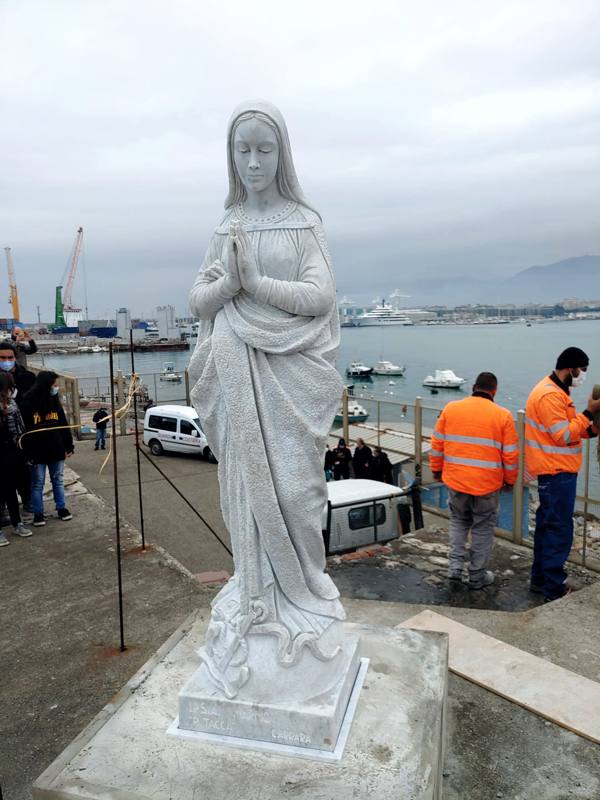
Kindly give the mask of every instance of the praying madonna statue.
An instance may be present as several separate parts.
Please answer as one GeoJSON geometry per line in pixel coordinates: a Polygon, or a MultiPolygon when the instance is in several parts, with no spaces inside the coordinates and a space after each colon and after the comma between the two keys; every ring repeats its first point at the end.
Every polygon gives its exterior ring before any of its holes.
{"type": "Polygon", "coordinates": [[[324,692],[347,663],[343,625],[345,616],[336,587],[326,572],[321,517],[328,501],[323,465],[326,440],[344,388],[333,364],[340,336],[332,266],[319,214],[307,202],[296,175],[285,121],[278,109],[263,100],[243,104],[235,110],[228,126],[227,153],[229,184],[225,215],[216,229],[190,296],[191,311],[202,320],[197,346],[189,366],[194,380],[192,399],[218,463],[222,513],[231,538],[236,573],[213,601],[210,625],[200,655],[207,682],[226,697],[269,703],[281,696],[301,701],[324,692]]]}

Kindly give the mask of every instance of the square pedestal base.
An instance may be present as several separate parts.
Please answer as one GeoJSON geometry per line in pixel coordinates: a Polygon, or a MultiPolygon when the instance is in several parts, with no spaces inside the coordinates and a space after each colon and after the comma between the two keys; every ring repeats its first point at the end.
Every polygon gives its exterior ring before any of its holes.
{"type": "Polygon", "coordinates": [[[34,800],[125,800],[208,800],[278,800],[289,795],[298,800],[345,800],[350,797],[372,797],[381,800],[440,800],[441,794],[447,666],[447,637],[441,633],[348,625],[348,634],[359,636],[361,656],[371,660],[341,762],[326,763],[171,736],[166,732],[177,711],[178,691],[197,667],[196,649],[203,643],[205,628],[199,623],[185,623],[33,785],[34,800]]]}
{"type": "MultiPolygon", "coordinates": [[[[181,690],[179,696],[179,713],[177,729],[181,732],[191,731],[260,741],[277,745],[288,745],[326,751],[335,751],[340,730],[359,669],[359,642],[356,636],[346,635],[343,651],[337,655],[335,663],[335,681],[328,691],[306,702],[254,703],[238,699],[227,700],[215,687],[204,665],[197,669],[181,690]]],[[[280,669],[280,678],[282,682],[286,679],[285,669],[280,669]]]]}

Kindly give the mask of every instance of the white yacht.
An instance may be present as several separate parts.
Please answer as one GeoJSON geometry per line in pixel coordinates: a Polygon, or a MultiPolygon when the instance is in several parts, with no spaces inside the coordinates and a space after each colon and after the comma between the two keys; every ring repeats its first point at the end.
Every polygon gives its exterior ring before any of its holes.
{"type": "Polygon", "coordinates": [[[447,370],[435,370],[434,375],[429,375],[423,380],[423,385],[432,388],[444,388],[451,389],[460,388],[467,380],[458,376],[451,370],[445,369],[447,370]]]}
{"type": "Polygon", "coordinates": [[[346,373],[348,376],[359,377],[366,377],[370,376],[374,369],[365,365],[361,362],[357,361],[353,361],[346,369],[346,373]]]}
{"type": "Polygon", "coordinates": [[[381,360],[373,367],[373,374],[385,376],[401,376],[404,374],[406,367],[402,366],[396,365],[389,361],[381,360]]]}
{"type": "Polygon", "coordinates": [[[363,327],[368,326],[385,326],[392,325],[411,326],[414,324],[412,319],[405,314],[401,309],[395,308],[385,302],[383,298],[380,305],[379,303],[375,308],[360,315],[354,318],[353,322],[355,326],[363,327]]]}

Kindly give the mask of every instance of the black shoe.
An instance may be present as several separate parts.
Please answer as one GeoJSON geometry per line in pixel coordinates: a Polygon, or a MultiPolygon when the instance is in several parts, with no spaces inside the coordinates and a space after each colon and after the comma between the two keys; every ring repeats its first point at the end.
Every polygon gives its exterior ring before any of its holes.
{"type": "Polygon", "coordinates": [[[61,508],[57,510],[58,517],[63,521],[67,521],[72,519],[72,515],[68,509],[66,508],[61,508]]]}
{"type": "Polygon", "coordinates": [[[98,449],[100,448],[96,446],[94,449],[96,451],[100,450],[98,449]]]}
{"type": "Polygon", "coordinates": [[[537,584],[530,580],[529,585],[529,589],[532,593],[543,594],[543,586],[539,584],[537,584]]]}
{"type": "Polygon", "coordinates": [[[46,522],[45,519],[44,514],[34,514],[33,523],[33,527],[38,527],[45,526],[46,522]]]}

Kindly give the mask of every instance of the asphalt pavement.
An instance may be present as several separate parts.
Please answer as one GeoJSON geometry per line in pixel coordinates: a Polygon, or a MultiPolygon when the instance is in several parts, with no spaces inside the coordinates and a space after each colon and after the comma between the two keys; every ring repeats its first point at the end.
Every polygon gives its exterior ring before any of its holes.
{"type": "MultiPolygon", "coordinates": [[[[223,542],[230,548],[230,541],[220,510],[217,466],[196,455],[164,454],[155,458],[142,443],[141,450],[149,457],[141,456],[140,467],[145,536],[148,540],[160,545],[193,574],[223,570],[232,575],[234,562],[228,552],[199,517],[198,512],[223,542]],[[192,510],[155,468],[155,463],[197,511],[192,510]]],[[[133,526],[140,529],[140,515],[137,462],[134,436],[117,437],[117,458],[120,514],[133,526]]],[[[94,451],[94,441],[77,442],[75,453],[68,465],[79,474],[84,485],[109,503],[114,505],[114,485],[112,461],[99,473],[107,451],[94,451]]]]}

